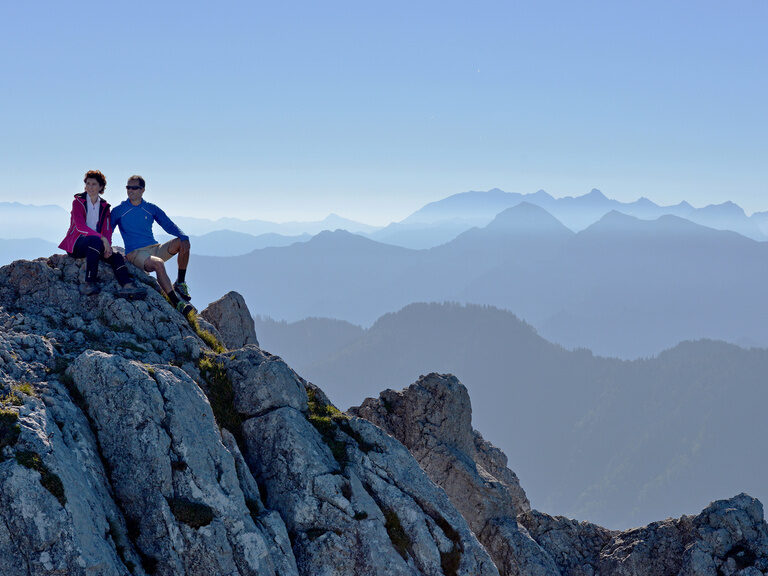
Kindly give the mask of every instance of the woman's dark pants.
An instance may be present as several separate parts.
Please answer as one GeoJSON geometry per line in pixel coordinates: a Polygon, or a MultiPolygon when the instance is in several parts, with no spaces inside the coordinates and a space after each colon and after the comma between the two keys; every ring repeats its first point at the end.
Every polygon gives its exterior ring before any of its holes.
{"type": "Polygon", "coordinates": [[[96,282],[98,274],[98,264],[101,259],[105,260],[111,266],[120,285],[123,285],[129,282],[130,276],[124,259],[122,255],[114,251],[109,258],[104,258],[104,245],[101,237],[93,236],[80,236],[77,240],[73,248],[71,255],[76,258],[86,258],[86,282],[96,282]]]}

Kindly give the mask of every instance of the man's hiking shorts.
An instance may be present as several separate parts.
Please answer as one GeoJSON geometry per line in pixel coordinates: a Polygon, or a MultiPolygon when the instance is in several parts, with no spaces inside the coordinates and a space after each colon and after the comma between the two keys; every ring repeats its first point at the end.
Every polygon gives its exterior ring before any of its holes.
{"type": "Polygon", "coordinates": [[[156,244],[136,249],[126,255],[126,259],[135,266],[144,271],[144,262],[151,256],[155,256],[160,258],[164,261],[167,261],[176,254],[170,253],[170,247],[173,240],[171,240],[162,244],[156,244]]]}

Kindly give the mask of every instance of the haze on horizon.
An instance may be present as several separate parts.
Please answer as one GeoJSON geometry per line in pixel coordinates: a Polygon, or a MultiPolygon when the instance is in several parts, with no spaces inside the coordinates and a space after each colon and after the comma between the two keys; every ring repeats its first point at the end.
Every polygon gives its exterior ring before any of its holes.
{"type": "Polygon", "coordinates": [[[645,196],[662,205],[686,200],[698,207],[733,200],[749,213],[766,209],[768,140],[768,75],[766,69],[768,2],[741,0],[727,5],[711,2],[543,2],[527,4],[485,1],[469,6],[460,2],[330,3],[289,2],[278,5],[237,1],[215,6],[199,2],[106,4],[93,2],[10,4],[0,10],[0,60],[6,81],[0,91],[3,137],[0,141],[1,200],[68,206],[87,169],[100,168],[108,176],[107,198],[114,203],[122,199],[125,179],[136,172],[148,179],[147,198],[186,216],[258,218],[269,220],[320,220],[330,213],[380,226],[400,219],[427,203],[459,192],[494,188],[523,193],[544,189],[555,197],[583,195],[594,187],[623,202],[645,196]]]}

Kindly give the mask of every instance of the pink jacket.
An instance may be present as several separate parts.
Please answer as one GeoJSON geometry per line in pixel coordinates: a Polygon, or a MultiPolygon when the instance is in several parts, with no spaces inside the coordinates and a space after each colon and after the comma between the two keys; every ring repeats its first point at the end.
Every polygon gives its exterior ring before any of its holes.
{"type": "Polygon", "coordinates": [[[98,226],[97,224],[98,232],[90,228],[86,225],[87,206],[86,208],[87,195],[84,191],[83,193],[75,194],[72,205],[70,227],[64,239],[58,247],[71,254],[73,252],[75,243],[80,236],[90,236],[105,237],[111,245],[112,231],[110,223],[110,205],[106,200],[100,199],[98,226]]]}

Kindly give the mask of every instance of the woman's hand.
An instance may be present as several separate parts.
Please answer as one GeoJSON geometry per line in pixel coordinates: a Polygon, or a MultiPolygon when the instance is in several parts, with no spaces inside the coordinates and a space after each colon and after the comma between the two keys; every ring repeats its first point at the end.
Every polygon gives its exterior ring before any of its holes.
{"type": "Polygon", "coordinates": [[[104,257],[106,258],[110,258],[113,252],[113,251],[110,244],[106,238],[102,236],[102,241],[104,245],[104,257]]]}

